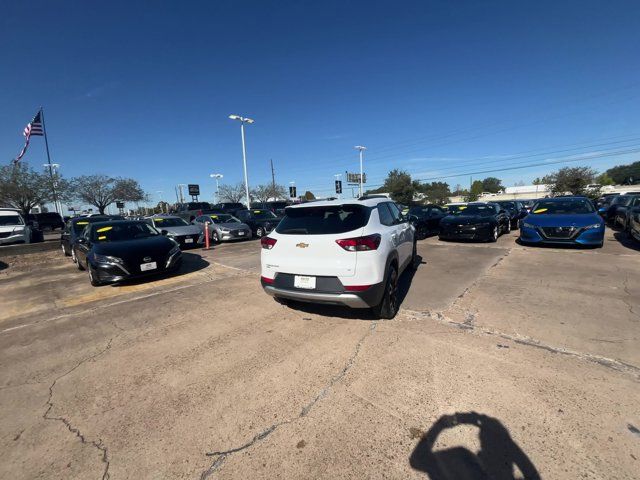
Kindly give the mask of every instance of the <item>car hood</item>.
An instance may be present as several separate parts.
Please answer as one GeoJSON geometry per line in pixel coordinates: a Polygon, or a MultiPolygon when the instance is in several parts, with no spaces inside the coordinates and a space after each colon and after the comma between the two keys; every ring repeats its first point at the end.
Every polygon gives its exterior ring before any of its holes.
{"type": "Polygon", "coordinates": [[[566,214],[548,214],[528,215],[523,221],[529,224],[541,227],[562,226],[569,226],[582,227],[599,223],[604,223],[600,216],[595,213],[590,214],[576,214],[572,215],[566,214]]]}
{"type": "Polygon", "coordinates": [[[249,229],[248,225],[244,224],[246,223],[228,222],[230,223],[221,223],[215,224],[217,227],[222,228],[226,228],[230,230],[238,230],[249,229]]]}
{"type": "Polygon", "coordinates": [[[145,257],[151,257],[153,260],[165,258],[170,250],[176,246],[175,242],[167,237],[158,235],[159,236],[123,241],[109,242],[94,244],[92,248],[93,253],[118,257],[126,261],[140,261],[145,257]]]}
{"type": "Polygon", "coordinates": [[[164,230],[171,234],[178,235],[193,235],[201,233],[201,227],[194,225],[188,225],[186,226],[160,227],[159,230],[164,230]]]}
{"type": "Polygon", "coordinates": [[[0,226],[0,232],[13,232],[14,230],[17,232],[21,232],[25,229],[25,225],[9,225],[7,226],[0,226]]]}
{"type": "Polygon", "coordinates": [[[493,222],[494,221],[493,217],[489,216],[471,215],[461,215],[451,216],[451,215],[443,218],[441,221],[444,224],[448,224],[465,225],[483,223],[493,222]]]}

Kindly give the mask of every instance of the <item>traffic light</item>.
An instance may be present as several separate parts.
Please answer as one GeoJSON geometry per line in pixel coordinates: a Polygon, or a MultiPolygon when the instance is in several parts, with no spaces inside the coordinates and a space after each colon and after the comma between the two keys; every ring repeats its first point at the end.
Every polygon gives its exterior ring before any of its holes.
{"type": "Polygon", "coordinates": [[[296,187],[294,186],[290,186],[289,189],[290,198],[296,198],[297,196],[296,187]]]}
{"type": "Polygon", "coordinates": [[[342,184],[341,180],[336,180],[335,183],[335,190],[336,194],[341,194],[342,192],[342,184]]]}

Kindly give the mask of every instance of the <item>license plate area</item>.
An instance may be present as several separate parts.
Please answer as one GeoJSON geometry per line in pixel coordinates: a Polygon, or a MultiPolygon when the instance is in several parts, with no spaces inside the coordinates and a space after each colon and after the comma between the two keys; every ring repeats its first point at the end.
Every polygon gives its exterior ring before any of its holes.
{"type": "Polygon", "coordinates": [[[316,277],[312,276],[308,276],[294,275],[294,288],[307,289],[311,290],[316,288],[316,277]]]}
{"type": "Polygon", "coordinates": [[[194,242],[193,238],[185,238],[185,243],[192,243],[194,242]]]}
{"type": "Polygon", "coordinates": [[[155,262],[147,262],[149,263],[144,263],[140,265],[140,271],[147,271],[157,269],[157,263],[155,262]]]}
{"type": "Polygon", "coordinates": [[[239,236],[244,236],[245,234],[245,232],[243,231],[238,231],[237,234],[239,236]]]}

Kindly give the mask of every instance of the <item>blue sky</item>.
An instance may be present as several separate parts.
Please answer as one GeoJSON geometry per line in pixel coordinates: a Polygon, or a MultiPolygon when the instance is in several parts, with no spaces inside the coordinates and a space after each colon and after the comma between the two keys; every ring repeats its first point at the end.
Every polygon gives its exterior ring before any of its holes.
{"type": "MultiPolygon", "coordinates": [[[[157,202],[159,189],[172,200],[176,183],[199,183],[205,200],[213,200],[212,172],[224,173],[224,181],[235,183],[243,178],[239,125],[226,117],[232,113],[250,116],[257,122],[246,130],[250,185],[270,181],[269,159],[273,159],[278,183],[296,182],[299,191],[329,194],[333,186],[334,174],[359,168],[355,145],[366,145],[365,168],[372,186],[381,182],[390,168],[404,168],[420,179],[461,174],[447,183],[468,185],[470,172],[542,163],[531,168],[473,175],[478,178],[490,175],[501,177],[506,185],[530,180],[561,166],[550,161],[583,154],[590,158],[568,164],[588,164],[599,170],[640,158],[640,74],[640,4],[636,1],[491,2],[407,1],[402,2],[306,1],[99,2],[35,0],[27,3],[4,2],[0,10],[0,93],[0,162],[8,163],[22,147],[21,131],[40,105],[44,105],[53,161],[61,163],[64,176],[97,173],[137,178],[157,202]]],[[[43,139],[35,138],[25,159],[36,167],[45,161],[43,139]]]]}

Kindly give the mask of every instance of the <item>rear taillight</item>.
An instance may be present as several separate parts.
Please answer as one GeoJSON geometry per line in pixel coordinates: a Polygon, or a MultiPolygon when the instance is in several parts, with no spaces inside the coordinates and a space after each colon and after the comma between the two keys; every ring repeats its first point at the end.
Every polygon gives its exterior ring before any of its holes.
{"type": "Polygon", "coordinates": [[[273,284],[275,280],[267,277],[261,276],[261,279],[264,283],[269,284],[273,284]]]}
{"type": "Polygon", "coordinates": [[[368,235],[368,236],[353,238],[336,240],[336,243],[344,249],[348,251],[364,251],[375,250],[379,247],[381,240],[381,236],[378,234],[368,235]]]}
{"type": "Polygon", "coordinates": [[[272,249],[275,245],[277,241],[277,240],[270,237],[262,237],[260,242],[263,249],[268,249],[268,250],[272,249]]]}
{"type": "Polygon", "coordinates": [[[367,290],[372,286],[370,285],[348,285],[344,287],[346,291],[352,291],[359,292],[367,290]]]}

